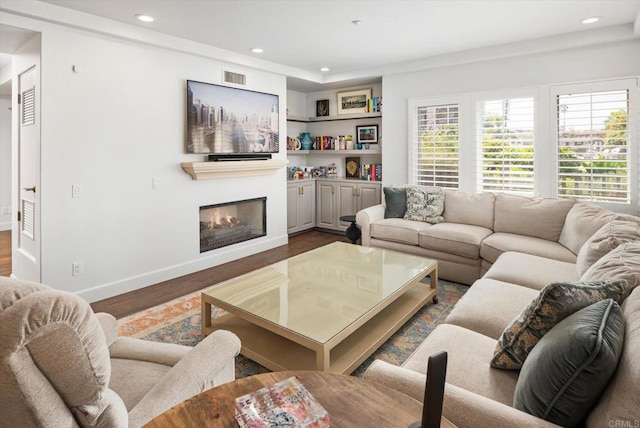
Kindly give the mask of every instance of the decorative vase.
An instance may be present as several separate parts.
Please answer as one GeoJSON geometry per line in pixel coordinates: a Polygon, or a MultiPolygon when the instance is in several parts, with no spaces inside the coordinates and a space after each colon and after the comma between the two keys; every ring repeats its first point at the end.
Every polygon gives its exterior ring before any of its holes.
{"type": "Polygon", "coordinates": [[[311,150],[313,147],[313,141],[309,133],[305,132],[301,134],[301,136],[300,141],[302,150],[311,150]]]}

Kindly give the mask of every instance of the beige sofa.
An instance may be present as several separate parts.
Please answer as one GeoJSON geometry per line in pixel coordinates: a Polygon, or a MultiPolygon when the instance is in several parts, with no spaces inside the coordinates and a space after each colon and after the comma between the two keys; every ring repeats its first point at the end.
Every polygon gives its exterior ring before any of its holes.
{"type": "Polygon", "coordinates": [[[556,199],[526,198],[512,196],[448,191],[445,198],[444,223],[430,225],[398,219],[384,219],[384,205],[372,207],[357,213],[357,221],[361,228],[363,245],[396,249],[438,259],[441,278],[473,284],[443,323],[434,330],[400,368],[378,360],[370,366],[364,377],[395,388],[419,400],[423,399],[428,356],[445,349],[449,356],[443,414],[459,427],[553,426],[549,422],[513,407],[520,371],[493,368],[490,364],[503,331],[537,298],[549,283],[561,281],[571,282],[624,278],[631,293],[621,305],[626,329],[620,359],[613,377],[585,420],[588,427],[635,426],[640,422],[640,324],[640,258],[639,218],[631,216],[622,216],[585,203],[556,199]],[[619,225],[619,219],[636,231],[623,238],[594,239],[607,232],[608,225],[619,225]]]}

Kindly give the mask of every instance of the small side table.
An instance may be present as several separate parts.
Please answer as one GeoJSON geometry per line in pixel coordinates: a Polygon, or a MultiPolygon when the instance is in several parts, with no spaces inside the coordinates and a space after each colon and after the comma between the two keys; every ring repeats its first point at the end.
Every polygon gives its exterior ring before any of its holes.
{"type": "Polygon", "coordinates": [[[346,233],[347,238],[350,240],[352,244],[356,244],[358,240],[361,236],[361,230],[357,227],[356,222],[356,215],[346,215],[340,217],[340,221],[347,222],[351,222],[350,226],[347,228],[346,233]]]}

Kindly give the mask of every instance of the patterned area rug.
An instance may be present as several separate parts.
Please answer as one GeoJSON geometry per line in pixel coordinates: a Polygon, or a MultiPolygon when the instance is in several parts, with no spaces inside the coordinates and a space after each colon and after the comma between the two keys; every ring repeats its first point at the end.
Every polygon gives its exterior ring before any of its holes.
{"type": "MultiPolygon", "coordinates": [[[[194,347],[200,340],[201,317],[200,312],[200,292],[195,292],[164,304],[156,306],[144,311],[118,320],[119,335],[160,342],[175,343],[194,347]]],[[[451,282],[440,280],[438,290],[439,304],[429,302],[389,339],[352,374],[360,377],[375,358],[397,365],[401,365],[438,324],[442,322],[450,312],[455,304],[468,288],[467,286],[451,282]]],[[[240,354],[236,359],[236,379],[270,371],[240,354]]],[[[214,318],[225,313],[222,309],[212,307],[212,314],[214,318]]]]}

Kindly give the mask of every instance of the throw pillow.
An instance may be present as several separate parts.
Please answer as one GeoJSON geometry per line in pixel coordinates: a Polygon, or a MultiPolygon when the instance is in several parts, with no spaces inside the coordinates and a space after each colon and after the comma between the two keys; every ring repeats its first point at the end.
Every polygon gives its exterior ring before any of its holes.
{"type": "Polygon", "coordinates": [[[625,326],[625,322],[621,309],[617,303],[610,298],[584,308],[565,319],[550,330],[540,341],[533,350],[523,366],[516,385],[513,407],[558,425],[566,427],[572,427],[582,423],[599,398],[615,371],[623,349],[625,326]]]}
{"type": "Polygon", "coordinates": [[[411,186],[406,189],[407,201],[404,219],[424,222],[435,224],[445,221],[442,215],[444,208],[444,192],[440,187],[430,191],[415,186],[411,186]]]}
{"type": "Polygon", "coordinates": [[[578,254],[576,263],[578,271],[578,275],[582,276],[595,262],[620,245],[626,242],[640,241],[640,224],[630,221],[612,220],[604,225],[589,238],[581,248],[578,254]]]}
{"type": "Polygon", "coordinates": [[[582,281],[588,281],[611,278],[626,279],[629,290],[633,290],[636,287],[640,286],[640,242],[629,242],[619,246],[600,259],[589,268],[580,279],[582,281]]]}
{"type": "Polygon", "coordinates": [[[384,187],[383,190],[385,198],[385,209],[384,218],[403,218],[405,214],[407,205],[406,188],[388,187],[384,187]]]}
{"type": "Polygon", "coordinates": [[[575,312],[596,302],[609,298],[613,299],[620,304],[628,295],[630,291],[624,278],[614,280],[599,280],[588,282],[579,282],[569,283],[559,282],[550,284],[543,288],[537,298],[517,317],[507,327],[498,340],[490,365],[495,368],[506,369],[520,369],[531,351],[542,337],[546,334],[558,323],[575,312]]]}

